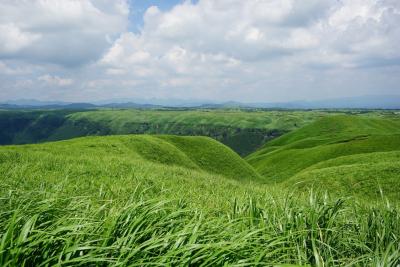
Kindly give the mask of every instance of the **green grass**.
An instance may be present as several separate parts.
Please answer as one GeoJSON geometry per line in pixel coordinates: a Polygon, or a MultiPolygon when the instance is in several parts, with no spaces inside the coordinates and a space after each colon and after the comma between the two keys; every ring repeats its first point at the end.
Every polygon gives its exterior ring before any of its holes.
{"type": "Polygon", "coordinates": [[[253,167],[229,148],[209,137],[189,137],[166,135],[133,135],[85,137],[69,140],[39,144],[0,147],[0,266],[398,266],[400,262],[400,220],[399,193],[400,125],[396,116],[382,116],[376,113],[353,116],[335,116],[323,119],[269,142],[261,149],[248,157],[248,161],[265,176],[259,175],[253,167]]]}
{"type": "MultiPolygon", "coordinates": [[[[127,266],[267,266],[283,264],[322,266],[397,266],[400,256],[399,250],[400,216],[398,209],[386,206],[366,207],[340,200],[332,201],[311,194],[307,202],[296,197],[288,196],[284,199],[271,197],[265,198],[261,204],[253,199],[243,202],[234,202],[231,210],[216,216],[201,211],[191,210],[160,198],[145,200],[141,191],[131,193],[129,201],[120,203],[117,197],[106,197],[96,200],[86,197],[73,196],[65,198],[42,198],[47,192],[27,194],[22,197],[13,193],[1,199],[0,265],[5,266],[106,266],[110,265],[127,266]]],[[[101,196],[106,192],[99,190],[98,194],[101,196]]]]}
{"type": "MultiPolygon", "coordinates": [[[[284,264],[322,266],[394,266],[400,262],[400,214],[397,202],[383,201],[372,204],[360,199],[339,199],[313,192],[300,193],[287,190],[260,182],[260,178],[248,164],[228,148],[208,137],[130,136],[88,137],[43,144],[16,146],[4,146],[0,148],[0,266],[175,266],[267,266],[284,264]]],[[[394,160],[399,156],[391,153],[388,157],[394,160]]]]}
{"type": "Polygon", "coordinates": [[[395,200],[400,199],[400,152],[379,152],[373,153],[340,157],[336,159],[326,161],[308,168],[284,182],[284,186],[290,186],[294,184],[300,188],[306,188],[315,187],[332,192],[338,195],[356,195],[368,201],[381,198],[383,193],[384,198],[395,200]],[[376,158],[378,161],[371,161],[370,158],[376,158]],[[328,167],[325,165],[333,165],[328,167]]]}
{"type": "Polygon", "coordinates": [[[144,188],[151,187],[154,194],[167,188],[169,193],[165,197],[178,198],[184,197],[190,199],[191,205],[214,208],[223,204],[202,194],[201,190],[215,191],[216,196],[228,193],[243,195],[245,190],[241,193],[237,192],[237,182],[246,180],[250,182],[260,180],[260,176],[253,170],[251,166],[230,149],[210,138],[204,137],[182,137],[164,136],[130,135],[126,136],[89,137],[35,145],[11,146],[0,147],[0,172],[2,176],[2,191],[5,193],[15,188],[27,190],[41,186],[49,186],[64,196],[78,193],[78,195],[90,194],[92,190],[98,191],[98,188],[110,188],[113,193],[117,195],[132,191],[134,187],[144,188]],[[76,182],[80,183],[79,189],[68,185],[76,182]],[[184,188],[185,183],[190,186],[184,188]]]}
{"type": "Polygon", "coordinates": [[[184,153],[188,159],[195,163],[201,170],[222,175],[226,177],[232,177],[238,180],[243,180],[243,179],[255,181],[260,181],[261,179],[260,175],[245,161],[230,149],[218,142],[208,137],[189,137],[167,136],[160,136],[157,138],[169,143],[184,153]]]}
{"type": "Polygon", "coordinates": [[[274,183],[283,183],[286,187],[297,183],[302,188],[308,188],[313,185],[342,195],[354,194],[375,199],[379,196],[379,187],[384,190],[387,196],[393,199],[399,199],[400,195],[400,171],[397,158],[389,153],[377,153],[384,152],[400,151],[400,119],[388,118],[356,116],[333,116],[324,118],[316,122],[278,138],[268,143],[261,149],[248,157],[247,161],[261,174],[265,177],[266,181],[274,183]]]}

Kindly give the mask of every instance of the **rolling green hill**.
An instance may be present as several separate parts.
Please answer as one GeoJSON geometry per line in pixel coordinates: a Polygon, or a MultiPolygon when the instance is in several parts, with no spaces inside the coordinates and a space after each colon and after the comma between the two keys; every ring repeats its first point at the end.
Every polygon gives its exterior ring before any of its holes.
{"type": "Polygon", "coordinates": [[[210,174],[218,174],[230,178],[241,180],[246,180],[259,179],[260,177],[248,163],[241,158],[233,151],[219,142],[207,137],[192,137],[160,135],[124,135],[120,136],[96,137],[86,137],[63,141],[47,143],[35,145],[11,146],[6,146],[0,147],[1,159],[3,165],[7,159],[13,159],[18,155],[17,160],[21,155],[28,160],[32,157],[32,161],[41,157],[56,157],[59,155],[63,157],[67,160],[77,161],[82,157],[93,157],[93,161],[102,160],[109,158],[118,157],[122,160],[132,160],[132,166],[136,165],[155,164],[166,166],[180,167],[200,172],[206,172],[210,174]]]}
{"type": "MultiPolygon", "coordinates": [[[[62,183],[75,183],[75,179],[79,179],[81,188],[72,190],[85,191],[86,187],[97,183],[113,187],[113,179],[127,186],[126,190],[131,190],[137,186],[148,186],[160,189],[169,188],[171,196],[181,197],[190,195],[198,200],[204,200],[200,193],[192,193],[199,188],[212,188],[217,192],[237,181],[256,181],[261,179],[251,166],[232,150],[211,138],[205,137],[154,136],[142,135],[127,135],[125,136],[87,137],[57,142],[29,145],[0,147],[0,172],[4,178],[2,190],[11,190],[16,187],[20,188],[20,182],[24,181],[24,188],[36,187],[44,181],[60,186],[58,180],[62,183]],[[181,187],[182,182],[191,184],[190,190],[181,187]],[[214,189],[213,184],[227,184],[219,189],[214,189]],[[104,182],[103,177],[108,177],[104,182]]],[[[217,205],[217,201],[207,200],[213,205],[217,205]]]]}
{"type": "Polygon", "coordinates": [[[400,181],[400,167],[396,159],[397,151],[400,151],[400,120],[392,118],[353,116],[334,116],[321,119],[300,129],[287,134],[268,143],[261,149],[247,157],[247,161],[268,181],[277,183],[284,182],[285,187],[296,184],[301,187],[309,187],[313,185],[333,192],[359,195],[376,198],[379,194],[379,186],[391,198],[399,197],[400,181]],[[378,152],[391,152],[396,153],[380,153],[378,152]]]}
{"type": "MultiPolygon", "coordinates": [[[[314,194],[300,194],[286,190],[282,187],[263,183],[263,179],[246,162],[230,149],[208,137],[125,135],[121,136],[87,137],[49,143],[0,147],[0,266],[247,266],[397,266],[400,256],[400,213],[396,202],[371,203],[361,199],[337,199],[314,194]]],[[[314,170],[355,163],[338,157],[336,162],[326,161],[314,166],[314,170]]],[[[386,158],[395,161],[399,155],[392,152],[386,152],[386,158]]],[[[368,158],[370,164],[380,160],[379,154],[374,158],[368,158]]]]}
{"type": "Polygon", "coordinates": [[[315,111],[254,111],[232,110],[142,110],[128,109],[126,110],[102,110],[70,111],[57,110],[33,111],[0,111],[0,144],[21,144],[61,140],[90,135],[135,134],[164,134],[206,136],[211,137],[227,145],[241,155],[249,154],[259,147],[266,141],[307,124],[322,116],[328,115],[328,113],[315,111]]]}
{"type": "Polygon", "coordinates": [[[322,162],[309,167],[285,181],[284,185],[289,187],[294,184],[300,188],[308,188],[312,187],[321,188],[342,196],[357,195],[371,201],[382,197],[395,200],[400,198],[400,151],[394,151],[392,152],[384,152],[366,153],[340,157],[322,162]]]}

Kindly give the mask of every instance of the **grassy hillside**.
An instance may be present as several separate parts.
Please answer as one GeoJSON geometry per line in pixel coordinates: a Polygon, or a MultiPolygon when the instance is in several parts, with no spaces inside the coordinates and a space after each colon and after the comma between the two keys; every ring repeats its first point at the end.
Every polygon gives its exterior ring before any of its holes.
{"type": "MultiPolygon", "coordinates": [[[[0,147],[0,171],[3,175],[3,193],[16,188],[21,188],[20,182],[25,181],[22,187],[27,189],[36,187],[45,181],[56,186],[67,184],[76,179],[80,180],[81,188],[72,188],[72,190],[86,192],[87,187],[91,187],[96,184],[114,188],[114,179],[123,179],[117,181],[128,187],[126,188],[117,185],[118,190],[132,190],[137,186],[154,187],[160,190],[165,187],[170,189],[169,195],[178,197],[192,196],[198,199],[192,203],[204,200],[200,193],[193,193],[194,188],[207,188],[211,187],[210,180],[216,180],[212,183],[226,183],[225,187],[229,188],[229,184],[235,181],[256,181],[261,178],[246,162],[230,149],[214,140],[206,137],[188,137],[132,135],[128,136],[90,137],[37,145],[7,146],[0,147]],[[187,182],[192,185],[191,191],[181,187],[180,183],[187,182]]],[[[207,200],[202,205],[207,206],[208,201],[212,205],[219,205],[211,200],[207,200]]],[[[95,185],[94,190],[98,190],[95,185]]],[[[61,193],[71,193],[66,191],[61,193]]]]}
{"type": "Polygon", "coordinates": [[[67,115],[73,112],[78,112],[76,111],[69,111],[65,110],[59,111],[12,111],[0,110],[0,145],[11,144],[33,143],[46,140],[55,130],[63,125],[67,115]]]}
{"type": "Polygon", "coordinates": [[[265,141],[304,125],[323,115],[323,113],[317,112],[282,112],[278,111],[262,112],[253,111],[251,112],[236,110],[187,110],[183,111],[167,110],[97,110],[99,111],[81,112],[69,115],[65,124],[49,137],[49,140],[59,140],[83,135],[132,134],[144,133],[155,134],[196,135],[209,136],[229,146],[239,154],[244,155],[253,151],[264,143],[265,141]]]}
{"type": "Polygon", "coordinates": [[[265,141],[307,124],[328,113],[313,111],[306,112],[300,111],[291,112],[287,111],[252,111],[230,110],[138,110],[130,109],[126,110],[63,111],[8,111],[0,112],[0,140],[0,144],[20,144],[69,139],[76,137],[91,135],[132,134],[164,134],[209,136],[227,145],[241,155],[246,155],[262,145],[265,141]]]}
{"type": "MultiPolygon", "coordinates": [[[[397,266],[400,256],[400,213],[396,203],[370,203],[356,200],[336,199],[313,194],[302,195],[258,182],[259,177],[250,166],[228,148],[209,138],[200,137],[152,136],[131,136],[88,137],[58,142],[30,145],[0,147],[0,266],[106,266],[110,265],[129,266],[267,266],[285,264],[324,266],[397,266]]],[[[394,160],[399,156],[393,153],[386,156],[394,160]]],[[[334,163],[326,162],[324,168],[334,163]]]]}
{"type": "Polygon", "coordinates": [[[284,182],[284,186],[290,186],[294,184],[298,187],[303,188],[313,187],[326,189],[339,195],[357,195],[368,200],[378,199],[382,197],[394,200],[400,198],[400,151],[382,152],[359,154],[349,156],[345,156],[325,161],[307,168],[284,182]]]}
{"type": "Polygon", "coordinates": [[[392,154],[376,152],[383,152],[400,151],[400,120],[392,118],[353,116],[335,116],[324,118],[300,129],[280,137],[266,144],[263,148],[249,156],[246,160],[270,182],[285,182],[286,186],[299,183],[301,187],[315,185],[330,191],[342,193],[346,192],[376,198],[379,191],[379,186],[392,198],[399,197],[400,182],[399,184],[400,171],[399,166],[392,154]],[[380,157],[380,161],[375,160],[380,157]]]}
{"type": "Polygon", "coordinates": [[[131,160],[133,165],[144,165],[148,164],[152,165],[156,164],[164,166],[185,168],[200,172],[206,172],[210,174],[220,174],[227,178],[242,179],[258,179],[259,177],[251,166],[230,149],[218,142],[208,137],[188,137],[161,135],[157,136],[143,135],[125,135],[123,136],[93,137],[78,138],[70,140],[36,145],[10,146],[4,146],[0,148],[3,164],[10,154],[12,160],[17,155],[33,161],[38,158],[47,156],[49,159],[59,155],[63,157],[64,164],[67,164],[68,160],[77,161],[82,157],[94,157],[92,161],[112,159],[118,156],[120,160],[131,160]]]}

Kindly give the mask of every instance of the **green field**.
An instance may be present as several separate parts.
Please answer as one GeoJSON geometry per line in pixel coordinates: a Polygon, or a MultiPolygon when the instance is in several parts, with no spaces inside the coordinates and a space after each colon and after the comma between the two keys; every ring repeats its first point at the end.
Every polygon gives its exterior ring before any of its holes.
{"type": "MultiPolygon", "coordinates": [[[[263,147],[243,159],[231,149],[212,138],[191,136],[159,135],[125,135],[84,137],[61,141],[36,144],[0,146],[0,266],[281,266],[395,266],[400,265],[400,209],[399,205],[400,153],[400,118],[384,111],[352,115],[337,115],[342,112],[301,111],[296,112],[190,111],[144,111],[133,117],[139,123],[146,123],[153,114],[152,125],[171,127],[171,117],[180,125],[211,125],[251,128],[266,124],[265,129],[280,128],[290,132],[268,142],[263,147]]],[[[62,122],[51,130],[53,137],[66,131],[70,122],[89,120],[97,125],[111,125],[115,131],[128,134],[127,122],[138,110],[126,111],[106,111],[64,112],[62,122]]],[[[73,126],[79,129],[91,124],[86,123],[73,126]]]]}

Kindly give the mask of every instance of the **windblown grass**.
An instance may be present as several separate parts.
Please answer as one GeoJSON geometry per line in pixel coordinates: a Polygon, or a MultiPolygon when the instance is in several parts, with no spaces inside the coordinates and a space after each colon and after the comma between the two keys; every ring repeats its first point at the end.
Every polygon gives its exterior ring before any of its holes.
{"type": "Polygon", "coordinates": [[[149,266],[259,266],[285,264],[322,266],[395,266],[400,263],[400,214],[398,209],[389,205],[368,206],[348,200],[339,199],[335,201],[317,194],[309,193],[308,199],[287,195],[280,197],[249,198],[242,202],[232,200],[231,209],[221,212],[218,216],[199,210],[185,208],[180,201],[168,201],[158,198],[146,199],[143,192],[132,192],[131,198],[123,203],[114,203],[113,199],[95,201],[90,198],[76,196],[68,198],[49,198],[46,194],[33,192],[22,196],[11,193],[1,199],[0,240],[0,266],[7,266],[149,266]]]}

